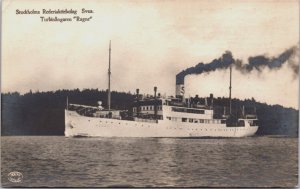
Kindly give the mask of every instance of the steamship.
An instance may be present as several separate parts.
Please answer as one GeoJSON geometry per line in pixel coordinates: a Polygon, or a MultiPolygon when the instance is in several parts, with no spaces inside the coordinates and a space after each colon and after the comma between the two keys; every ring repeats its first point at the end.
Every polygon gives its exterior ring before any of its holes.
{"type": "Polygon", "coordinates": [[[258,120],[255,112],[250,113],[246,113],[243,108],[240,116],[238,117],[231,112],[231,67],[230,70],[230,111],[226,111],[225,107],[223,113],[216,113],[214,109],[213,95],[211,94],[209,98],[205,98],[204,104],[198,96],[191,98],[185,98],[183,84],[181,83],[176,83],[176,97],[164,97],[157,93],[157,87],[154,87],[154,96],[144,96],[139,94],[139,89],[136,90],[136,98],[130,110],[115,110],[110,108],[111,96],[110,87],[111,65],[110,59],[111,53],[111,45],[109,45],[108,94],[108,104],[106,108],[102,107],[102,102],[99,101],[96,107],[69,103],[67,99],[67,106],[65,110],[65,136],[68,137],[181,137],[185,138],[196,137],[246,137],[254,135],[258,128],[258,120]]]}

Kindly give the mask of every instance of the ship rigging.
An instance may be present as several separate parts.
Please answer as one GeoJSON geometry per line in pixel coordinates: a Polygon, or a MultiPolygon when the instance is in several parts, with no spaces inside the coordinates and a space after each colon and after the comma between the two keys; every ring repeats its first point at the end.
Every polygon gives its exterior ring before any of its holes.
{"type": "Polygon", "coordinates": [[[70,137],[80,136],[95,137],[244,137],[254,135],[258,128],[258,121],[255,114],[246,114],[243,106],[241,117],[232,113],[232,102],[231,98],[232,82],[232,69],[230,66],[229,95],[229,115],[227,115],[224,107],[224,114],[216,113],[213,94],[210,94],[209,101],[206,97],[203,104],[197,94],[195,97],[184,98],[184,94],[183,85],[176,84],[176,97],[162,97],[157,91],[157,87],[154,87],[154,96],[144,96],[139,94],[140,90],[136,88],[136,95],[135,100],[132,105],[131,110],[113,110],[111,107],[111,40],[109,46],[108,78],[107,101],[107,109],[104,108],[100,100],[97,107],[67,103],[67,107],[65,111],[65,136],[70,137]]]}

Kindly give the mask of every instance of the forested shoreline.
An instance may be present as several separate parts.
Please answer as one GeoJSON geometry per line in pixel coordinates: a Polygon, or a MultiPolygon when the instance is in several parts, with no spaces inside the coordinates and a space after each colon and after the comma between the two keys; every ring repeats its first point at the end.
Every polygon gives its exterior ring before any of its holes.
{"type": "MultiPolygon", "coordinates": [[[[17,92],[1,94],[1,114],[2,118],[1,123],[1,133],[3,136],[18,135],[64,135],[64,111],[67,101],[67,96],[70,103],[81,104],[93,106],[97,106],[97,101],[102,101],[105,106],[107,102],[107,92],[103,90],[93,89],[85,89],[83,90],[76,89],[72,90],[61,90],[45,92],[31,92],[21,95],[17,92]]],[[[279,135],[298,136],[298,111],[292,108],[288,108],[278,105],[269,105],[265,103],[261,103],[257,102],[253,99],[244,99],[246,100],[232,99],[233,107],[239,107],[243,106],[248,107],[256,107],[256,111],[260,124],[260,125],[257,135],[279,135]]],[[[113,91],[111,106],[115,109],[130,109],[135,97],[135,94],[113,91]]],[[[228,104],[228,98],[220,97],[214,99],[214,104],[219,105],[220,107],[228,104]]]]}

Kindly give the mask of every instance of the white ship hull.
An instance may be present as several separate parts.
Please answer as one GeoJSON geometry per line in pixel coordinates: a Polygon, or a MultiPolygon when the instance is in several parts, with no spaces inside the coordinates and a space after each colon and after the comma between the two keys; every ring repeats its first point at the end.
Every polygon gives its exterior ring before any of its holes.
{"type": "Polygon", "coordinates": [[[142,122],[132,121],[113,119],[102,118],[96,117],[88,117],[80,115],[74,111],[65,110],[65,136],[68,137],[84,136],[87,137],[244,137],[251,136],[255,134],[259,126],[252,126],[245,120],[245,126],[239,127],[226,127],[226,124],[222,124],[220,123],[216,124],[180,122],[174,122],[170,120],[158,120],[158,122],[142,122]]]}

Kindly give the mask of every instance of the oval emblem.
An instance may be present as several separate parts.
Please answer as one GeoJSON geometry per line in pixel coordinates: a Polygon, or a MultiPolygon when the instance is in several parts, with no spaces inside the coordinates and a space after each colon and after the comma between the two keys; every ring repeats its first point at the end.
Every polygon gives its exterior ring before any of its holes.
{"type": "Polygon", "coordinates": [[[17,171],[12,171],[14,172],[10,172],[8,175],[8,180],[11,182],[15,183],[22,182],[23,178],[23,174],[22,173],[17,171]]]}

